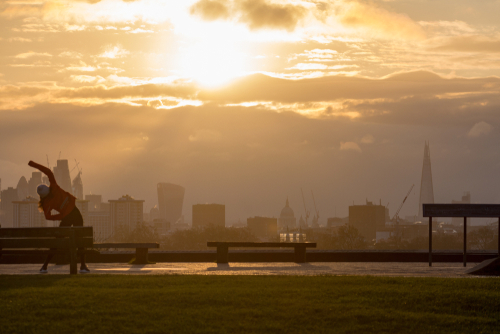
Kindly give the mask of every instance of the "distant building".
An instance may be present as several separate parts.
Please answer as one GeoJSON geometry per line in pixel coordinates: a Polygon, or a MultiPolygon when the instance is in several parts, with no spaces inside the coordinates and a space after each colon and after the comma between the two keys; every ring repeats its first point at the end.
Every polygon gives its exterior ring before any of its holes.
{"type": "Polygon", "coordinates": [[[21,228],[32,227],[47,227],[48,225],[43,212],[38,209],[38,200],[32,197],[27,197],[21,201],[12,201],[13,211],[13,227],[21,228]]]}
{"type": "Polygon", "coordinates": [[[108,202],[101,202],[100,207],[100,211],[103,211],[110,212],[111,208],[110,203],[108,202]]]}
{"type": "Polygon", "coordinates": [[[293,210],[290,208],[288,199],[287,197],[285,206],[281,211],[280,216],[278,220],[278,227],[280,230],[293,229],[296,227],[296,218],[295,218],[293,210]]]}
{"type": "Polygon", "coordinates": [[[1,221],[1,227],[13,227],[13,207],[12,203],[19,200],[18,195],[17,189],[12,187],[8,187],[7,189],[1,191],[1,214],[2,212],[1,221]]]}
{"type": "Polygon", "coordinates": [[[433,204],[434,202],[433,184],[431,167],[430,152],[429,143],[425,141],[424,151],[424,155],[422,171],[420,193],[418,213],[418,217],[421,218],[423,217],[423,204],[433,204]]]}
{"type": "MultiPolygon", "coordinates": [[[[452,200],[452,204],[470,204],[471,202],[471,195],[469,191],[468,191],[464,193],[461,199],[462,200],[452,200]]],[[[463,218],[457,217],[453,217],[451,223],[453,225],[458,226],[463,225],[463,218]]],[[[468,223],[470,220],[470,218],[468,218],[468,223]]]]}
{"type": "Polygon", "coordinates": [[[90,211],[88,214],[88,219],[86,222],[85,226],[93,226],[94,240],[100,242],[101,242],[106,240],[112,236],[113,231],[111,223],[109,211],[90,211]]]}
{"type": "Polygon", "coordinates": [[[77,199],[75,203],[76,206],[79,210],[82,216],[84,222],[84,226],[87,226],[89,211],[89,201],[85,200],[79,200],[77,199]]]}
{"type": "Polygon", "coordinates": [[[376,238],[376,233],[377,229],[381,229],[385,228],[385,217],[386,215],[385,206],[381,205],[375,205],[371,202],[367,201],[365,205],[357,205],[349,206],[349,224],[357,228],[367,241],[370,242],[376,238]]]}
{"type": "Polygon", "coordinates": [[[329,228],[342,226],[345,224],[345,220],[341,218],[337,217],[332,217],[334,218],[328,218],[327,221],[327,227],[329,228]]]}
{"type": "Polygon", "coordinates": [[[39,197],[36,190],[38,185],[42,184],[42,173],[40,172],[32,172],[32,175],[29,181],[28,182],[28,190],[29,196],[30,196],[36,199],[37,198],[39,197]]]}
{"type": "Polygon", "coordinates": [[[21,200],[24,199],[29,196],[29,192],[28,183],[25,177],[23,175],[18,182],[16,189],[18,194],[18,198],[21,200]]]}
{"type": "Polygon", "coordinates": [[[53,169],[53,173],[57,183],[62,189],[71,194],[73,193],[72,191],[72,187],[69,168],[68,160],[57,160],[57,164],[53,169]]]}
{"type": "Polygon", "coordinates": [[[158,200],[159,212],[160,217],[158,218],[168,221],[173,224],[178,221],[182,214],[182,210],[185,190],[182,186],[169,183],[157,183],[158,200]]]}
{"type": "Polygon", "coordinates": [[[247,218],[247,226],[254,235],[260,238],[267,238],[276,237],[278,234],[278,222],[277,218],[259,217],[255,217],[253,218],[247,218]]]}
{"type": "Polygon", "coordinates": [[[171,228],[171,223],[165,220],[160,219],[156,219],[152,221],[152,223],[154,228],[159,235],[163,235],[167,233],[171,228]]]}
{"type": "Polygon", "coordinates": [[[225,227],[225,205],[219,204],[197,204],[192,206],[192,228],[201,227],[206,227],[212,225],[214,226],[225,227]]]}
{"type": "Polygon", "coordinates": [[[117,200],[109,200],[110,206],[110,219],[112,228],[114,233],[119,229],[123,229],[126,231],[131,231],[136,228],[138,223],[142,222],[143,216],[143,206],[144,200],[136,200],[132,197],[128,195],[125,195],[117,200]]]}
{"type": "Polygon", "coordinates": [[[83,190],[83,183],[81,177],[81,172],[79,172],[72,182],[72,193],[77,199],[82,200],[84,199],[83,190]]]}
{"type": "Polygon", "coordinates": [[[85,195],[85,200],[89,201],[89,212],[96,211],[101,211],[102,195],[88,194],[89,195],[85,195]]]}
{"type": "Polygon", "coordinates": [[[149,216],[150,221],[154,221],[155,220],[160,219],[160,212],[156,204],[154,207],[150,209],[149,216]]]}

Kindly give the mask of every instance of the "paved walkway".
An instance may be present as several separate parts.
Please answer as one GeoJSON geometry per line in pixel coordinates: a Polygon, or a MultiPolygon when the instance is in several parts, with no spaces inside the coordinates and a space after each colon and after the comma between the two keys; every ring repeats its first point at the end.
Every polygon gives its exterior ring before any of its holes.
{"type": "MultiPolygon", "coordinates": [[[[123,263],[94,263],[88,264],[92,274],[131,274],[154,275],[361,275],[384,276],[415,277],[475,277],[464,273],[471,268],[477,263],[469,263],[467,269],[461,263],[435,263],[430,268],[427,263],[396,263],[392,262],[376,263],[345,262],[311,263],[300,264],[285,262],[287,263],[232,263],[224,265],[212,263],[162,263],[146,265],[130,265],[123,263]]],[[[0,275],[26,275],[37,274],[41,265],[33,264],[13,264],[9,265],[1,264],[0,269],[0,275]]],[[[69,274],[69,265],[49,265],[49,274],[69,274]]]]}

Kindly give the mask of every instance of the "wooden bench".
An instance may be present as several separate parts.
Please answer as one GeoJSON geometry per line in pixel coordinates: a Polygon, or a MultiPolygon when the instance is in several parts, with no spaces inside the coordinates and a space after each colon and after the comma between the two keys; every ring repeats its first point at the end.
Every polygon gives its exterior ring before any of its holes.
{"type": "Polygon", "coordinates": [[[112,248],[136,248],[136,256],[134,260],[129,263],[134,264],[154,264],[154,262],[148,262],[148,248],[159,248],[159,243],[101,243],[99,244],[94,244],[92,248],[100,249],[107,248],[105,249],[112,248]]]}
{"type": "Polygon", "coordinates": [[[88,248],[93,248],[93,234],[92,227],[37,227],[33,228],[0,228],[0,254],[48,254],[69,253],[70,257],[70,274],[77,274],[77,255],[82,252],[76,250],[81,247],[88,248]],[[58,250],[27,250],[30,249],[40,249],[53,248],[58,250]],[[3,250],[15,248],[19,250],[3,250]]]}
{"type": "Polygon", "coordinates": [[[307,242],[301,243],[289,243],[267,242],[207,242],[207,247],[217,247],[217,263],[228,263],[228,247],[235,247],[252,248],[257,247],[264,248],[281,248],[286,247],[295,249],[295,263],[306,263],[306,248],[316,248],[316,243],[311,243],[307,242]]]}

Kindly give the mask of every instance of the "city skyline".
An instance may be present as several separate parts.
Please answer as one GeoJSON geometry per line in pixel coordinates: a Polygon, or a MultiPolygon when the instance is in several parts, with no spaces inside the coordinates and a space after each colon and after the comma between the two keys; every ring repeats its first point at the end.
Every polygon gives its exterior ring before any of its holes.
{"type": "MultiPolygon", "coordinates": [[[[55,157],[80,162],[85,194],[102,194],[107,201],[128,194],[146,201],[145,212],[156,204],[156,185],[159,181],[182,185],[186,189],[183,210],[189,222],[190,205],[200,203],[225,203],[228,223],[256,216],[278,217],[287,195],[297,220],[304,214],[300,188],[308,195],[312,189],[323,225],[328,217],[346,217],[349,204],[381,201],[394,212],[412,184],[416,185],[399,216],[416,215],[422,166],[422,147],[427,140],[432,147],[432,173],[435,202],[449,203],[468,190],[476,203],[500,203],[500,154],[497,149],[500,138],[500,70],[498,1],[473,2],[465,0],[353,1],[223,0],[192,0],[180,2],[157,0],[121,1],[11,0],[0,3],[0,134],[0,175],[3,189],[16,186],[21,176],[30,177],[29,160],[55,163],[55,157]]],[[[306,196],[307,208],[313,212],[312,198],[306,196]]]]}

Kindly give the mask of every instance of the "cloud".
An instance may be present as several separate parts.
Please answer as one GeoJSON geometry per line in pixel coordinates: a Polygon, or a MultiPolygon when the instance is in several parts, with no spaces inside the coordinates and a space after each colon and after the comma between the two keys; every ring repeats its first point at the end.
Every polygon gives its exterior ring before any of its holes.
{"type": "Polygon", "coordinates": [[[361,153],[361,149],[357,143],[353,142],[341,142],[340,145],[340,150],[351,150],[356,151],[361,153]]]}
{"type": "Polygon", "coordinates": [[[97,57],[102,58],[109,58],[111,59],[122,58],[126,56],[130,53],[129,51],[124,49],[120,46],[109,46],[103,53],[97,56],[97,57]]]}
{"type": "Polygon", "coordinates": [[[368,134],[363,137],[362,136],[361,143],[367,144],[371,144],[374,143],[374,136],[370,134],[368,134]]]}
{"type": "Polygon", "coordinates": [[[229,18],[230,14],[230,10],[227,4],[227,1],[215,0],[201,0],[190,7],[190,14],[199,16],[203,19],[207,21],[211,21],[221,19],[225,19],[229,18]]]}
{"type": "Polygon", "coordinates": [[[344,26],[356,28],[365,28],[379,32],[389,37],[418,38],[425,38],[425,32],[421,26],[406,15],[387,11],[387,10],[372,5],[368,5],[360,2],[347,2],[338,8],[338,16],[339,20],[344,26]]]}
{"type": "Polygon", "coordinates": [[[495,53],[500,52],[500,40],[496,39],[492,39],[484,36],[456,36],[446,40],[443,44],[437,47],[432,50],[445,51],[473,52],[488,52],[495,53]]]}
{"type": "Polygon", "coordinates": [[[275,29],[293,31],[302,19],[308,14],[308,10],[304,6],[293,4],[274,3],[264,0],[244,0],[232,1],[210,0],[200,0],[190,8],[191,15],[196,15],[207,21],[211,21],[221,19],[235,19],[239,22],[244,23],[250,30],[269,29],[275,29]]]}
{"type": "Polygon", "coordinates": [[[32,42],[32,39],[25,38],[19,37],[12,37],[7,40],[10,42],[32,42]]]}
{"type": "Polygon", "coordinates": [[[491,125],[483,121],[477,123],[472,127],[468,133],[468,137],[472,138],[477,137],[484,135],[488,135],[491,131],[493,128],[491,125]]]}
{"type": "Polygon", "coordinates": [[[25,59],[35,57],[52,57],[52,55],[48,53],[39,53],[31,51],[28,52],[19,54],[15,56],[14,57],[14,58],[21,59],[25,59]]]}
{"type": "Polygon", "coordinates": [[[240,10],[241,16],[239,20],[247,24],[250,29],[260,29],[264,28],[279,29],[284,29],[288,31],[293,31],[301,20],[307,15],[307,9],[300,5],[284,4],[272,4],[262,0],[247,0],[240,3],[240,10]]]}
{"type": "Polygon", "coordinates": [[[222,136],[220,132],[212,130],[204,129],[203,129],[196,131],[195,135],[190,135],[188,138],[190,142],[199,142],[212,143],[220,141],[222,136]]]}

